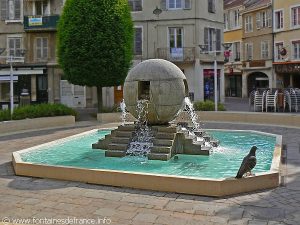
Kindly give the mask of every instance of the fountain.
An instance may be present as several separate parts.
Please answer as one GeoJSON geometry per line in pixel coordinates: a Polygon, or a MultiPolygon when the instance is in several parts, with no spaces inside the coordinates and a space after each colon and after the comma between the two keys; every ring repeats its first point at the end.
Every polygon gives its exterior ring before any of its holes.
{"type": "Polygon", "coordinates": [[[192,104],[188,98],[188,89],[186,78],[180,69],[170,62],[159,59],[143,61],[129,72],[124,85],[124,101],[120,103],[122,124],[112,130],[112,125],[107,124],[106,129],[96,129],[62,139],[18,151],[13,153],[13,166],[17,175],[58,179],[123,187],[212,196],[223,196],[275,187],[279,186],[279,171],[282,137],[278,135],[252,131],[212,130],[203,130],[200,125],[198,116],[195,112],[192,104]],[[254,143],[258,147],[257,156],[257,164],[254,170],[256,175],[242,179],[234,179],[244,157],[254,143]],[[189,116],[190,121],[176,122],[180,113],[189,116]],[[129,111],[137,120],[133,123],[125,122],[129,111]]]}
{"type": "Polygon", "coordinates": [[[123,122],[120,126],[104,139],[100,139],[98,143],[93,144],[93,149],[105,149],[107,157],[123,157],[127,155],[143,155],[153,160],[168,160],[176,154],[205,155],[209,155],[210,150],[218,145],[218,141],[214,140],[202,130],[198,121],[198,117],[193,108],[193,105],[187,96],[188,94],[188,87],[185,75],[177,66],[167,61],[160,59],[151,59],[143,62],[132,69],[129,73],[125,81],[124,88],[124,99],[121,103],[122,115],[125,114],[127,109],[137,120],[135,124],[125,124],[124,120],[122,116],[123,122]],[[185,108],[190,117],[192,126],[180,126],[170,123],[185,108]],[[126,111],[124,107],[126,101],[126,111]]]}

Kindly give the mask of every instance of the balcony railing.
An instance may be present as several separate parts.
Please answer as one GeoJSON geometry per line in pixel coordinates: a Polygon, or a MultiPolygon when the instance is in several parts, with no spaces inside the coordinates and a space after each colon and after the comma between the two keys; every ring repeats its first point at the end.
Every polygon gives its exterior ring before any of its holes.
{"type": "Polygon", "coordinates": [[[158,48],[157,51],[157,58],[159,58],[167,60],[173,62],[191,62],[195,60],[195,48],[193,47],[186,47],[184,48],[158,48]]]}
{"type": "Polygon", "coordinates": [[[25,31],[42,30],[56,30],[57,28],[57,24],[59,19],[59,15],[52,15],[48,16],[24,16],[24,29],[25,31]]]}

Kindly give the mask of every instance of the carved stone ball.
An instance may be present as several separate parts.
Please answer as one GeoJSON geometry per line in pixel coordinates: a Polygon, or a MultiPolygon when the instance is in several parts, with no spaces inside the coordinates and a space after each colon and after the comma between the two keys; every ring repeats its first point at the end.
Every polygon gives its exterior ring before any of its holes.
{"type": "Polygon", "coordinates": [[[185,75],[183,73],[176,65],[168,61],[161,59],[150,59],[140,63],[129,71],[124,84],[124,98],[127,109],[136,119],[138,115],[136,109],[138,99],[139,100],[144,99],[149,101],[147,118],[150,125],[157,125],[166,124],[174,119],[177,114],[182,108],[184,103],[184,99],[188,94],[188,88],[185,75]]]}

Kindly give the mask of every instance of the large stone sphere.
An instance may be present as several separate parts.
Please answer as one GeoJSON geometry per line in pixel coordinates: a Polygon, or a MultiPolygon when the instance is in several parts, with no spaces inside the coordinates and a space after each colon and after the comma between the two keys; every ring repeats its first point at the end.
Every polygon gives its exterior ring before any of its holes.
{"type": "Polygon", "coordinates": [[[147,117],[149,125],[157,125],[166,124],[174,119],[176,115],[183,106],[184,102],[184,98],[188,95],[188,88],[185,75],[183,73],[176,65],[168,61],[160,59],[151,59],[142,62],[129,71],[124,86],[124,98],[127,109],[136,119],[137,117],[137,110],[136,112],[137,101],[142,99],[149,100],[148,111],[147,117]]]}

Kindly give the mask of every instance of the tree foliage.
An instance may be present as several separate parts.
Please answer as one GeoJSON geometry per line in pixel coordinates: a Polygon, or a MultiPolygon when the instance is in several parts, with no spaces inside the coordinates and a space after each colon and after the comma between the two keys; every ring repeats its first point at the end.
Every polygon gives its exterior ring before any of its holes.
{"type": "Polygon", "coordinates": [[[59,63],[63,70],[67,80],[73,84],[102,87],[115,86],[123,83],[131,64],[132,56],[133,34],[133,25],[128,4],[128,0],[67,0],[58,25],[58,53],[59,63]]]}

